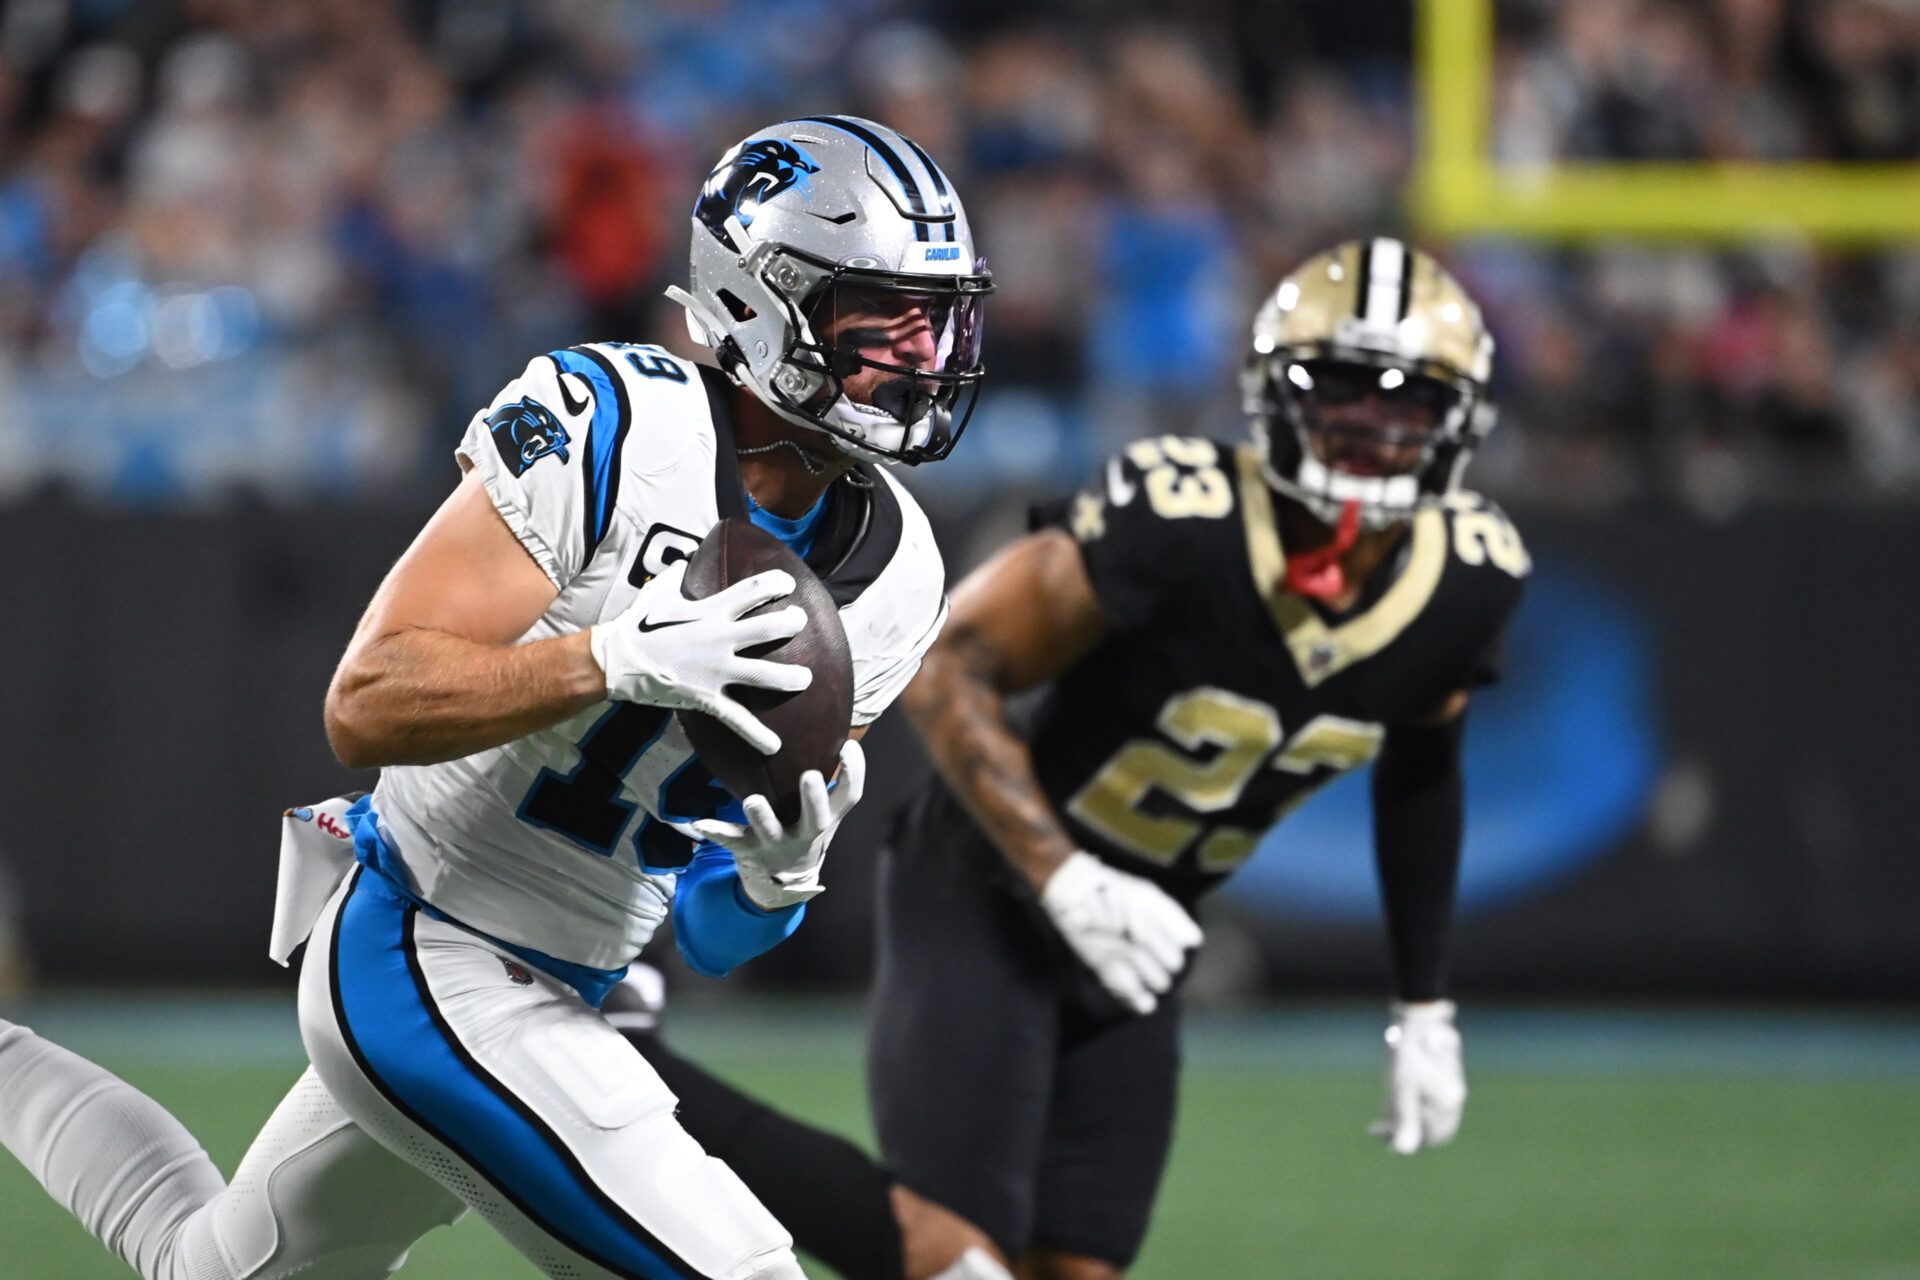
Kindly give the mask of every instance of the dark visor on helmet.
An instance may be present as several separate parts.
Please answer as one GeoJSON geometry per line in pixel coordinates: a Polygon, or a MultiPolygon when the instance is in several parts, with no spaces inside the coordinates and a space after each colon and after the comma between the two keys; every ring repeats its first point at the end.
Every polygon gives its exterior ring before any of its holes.
{"type": "MultiPolygon", "coordinates": [[[[1386,477],[1417,472],[1426,465],[1466,392],[1461,386],[1396,364],[1332,358],[1282,359],[1270,365],[1270,397],[1277,396],[1286,417],[1302,434],[1300,444],[1323,465],[1346,475],[1386,477]]],[[[1281,448],[1279,440],[1270,440],[1269,448],[1281,448]]]]}
{"type": "Polygon", "coordinates": [[[1317,358],[1288,364],[1284,374],[1290,391],[1315,407],[1344,408],[1365,403],[1371,396],[1387,409],[1391,416],[1411,427],[1430,430],[1440,425],[1460,399],[1461,389],[1441,380],[1395,367],[1317,358]]]}

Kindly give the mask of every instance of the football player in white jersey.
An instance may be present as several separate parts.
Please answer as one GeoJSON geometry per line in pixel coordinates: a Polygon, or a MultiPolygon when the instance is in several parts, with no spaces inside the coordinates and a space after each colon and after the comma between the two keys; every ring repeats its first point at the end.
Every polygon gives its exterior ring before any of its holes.
{"type": "Polygon", "coordinates": [[[827,841],[862,789],[858,735],[906,686],[946,615],[942,565],[923,514],[879,463],[943,458],[963,430],[978,384],[982,300],[991,287],[957,196],[927,153],[889,128],[851,117],[819,116],[762,129],[723,156],[695,202],[689,287],[672,291],[718,370],[643,345],[596,343],[539,356],[473,420],[457,452],[466,475],[387,576],[349,645],[326,701],[327,733],[345,763],[383,769],[372,796],[289,815],[272,951],[281,960],[305,940],[299,1022],[312,1065],[254,1144],[230,1188],[173,1118],[120,1081],[25,1030],[0,1020],[0,1139],[98,1236],[150,1280],[327,1280],[390,1275],[419,1234],[474,1207],[548,1276],[797,1278],[790,1237],[723,1164],[708,1157],[674,1120],[675,1097],[596,1007],[669,911],[690,964],[719,975],[789,935],[815,893],[827,841]],[[807,775],[799,818],[784,826],[764,797],[729,797],[696,760],[673,711],[708,711],[764,752],[779,740],[727,692],[731,686],[801,689],[810,673],[742,652],[798,632],[805,616],[794,606],[746,616],[792,591],[789,574],[763,573],[700,601],[681,595],[685,556],[725,515],[745,516],[782,539],[815,569],[839,605],[854,664],[854,730],[834,782],[807,775]]]}

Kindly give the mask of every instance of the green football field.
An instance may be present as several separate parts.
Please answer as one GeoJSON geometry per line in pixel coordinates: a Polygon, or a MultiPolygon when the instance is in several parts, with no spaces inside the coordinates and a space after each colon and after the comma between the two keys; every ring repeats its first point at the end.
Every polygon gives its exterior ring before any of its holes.
{"type": "MultiPolygon", "coordinates": [[[[1138,1276],[1503,1280],[1710,1280],[1920,1280],[1920,1017],[1761,1013],[1466,1011],[1463,1016],[1472,1098],[1458,1144],[1410,1159],[1392,1158],[1363,1135],[1377,1099],[1378,1018],[1370,1008],[1290,1008],[1193,1016],[1177,1148],[1138,1276]]],[[[289,1000],[95,999],[41,1000],[6,1012],[115,1069],[173,1109],[228,1171],[300,1065],[289,1000]]],[[[865,1140],[857,1011],[846,1006],[708,1004],[676,1011],[670,1038],[726,1075],[803,1115],[865,1140]]],[[[13,1280],[73,1280],[130,1275],[49,1202],[17,1165],[0,1153],[0,1275],[13,1280]]],[[[402,1274],[416,1279],[535,1276],[482,1225],[471,1220],[427,1238],[402,1274]]]]}

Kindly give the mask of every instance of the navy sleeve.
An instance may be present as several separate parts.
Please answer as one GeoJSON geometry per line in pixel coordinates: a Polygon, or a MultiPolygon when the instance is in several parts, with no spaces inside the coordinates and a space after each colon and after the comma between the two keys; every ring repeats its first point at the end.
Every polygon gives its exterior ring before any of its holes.
{"type": "Polygon", "coordinates": [[[1377,869],[1398,996],[1407,1001],[1429,1001],[1443,996],[1464,825],[1464,787],[1461,763],[1465,715],[1435,726],[1394,726],[1388,730],[1383,750],[1374,766],[1372,794],[1377,869]]]}
{"type": "Polygon", "coordinates": [[[735,967],[773,948],[798,928],[805,914],[805,902],[770,912],[758,908],[743,892],[731,852],[716,843],[702,843],[679,876],[672,907],[676,944],[691,968],[708,977],[724,977],[735,967]]]}

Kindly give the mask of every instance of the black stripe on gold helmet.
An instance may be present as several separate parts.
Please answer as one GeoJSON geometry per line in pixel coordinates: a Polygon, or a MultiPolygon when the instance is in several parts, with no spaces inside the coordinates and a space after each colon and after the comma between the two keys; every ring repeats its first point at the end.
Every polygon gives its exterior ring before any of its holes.
{"type": "Polygon", "coordinates": [[[1308,260],[1280,282],[1257,311],[1242,379],[1244,405],[1252,417],[1268,481],[1331,524],[1351,504],[1370,528],[1392,524],[1455,490],[1470,455],[1494,424],[1488,390],[1493,346],[1478,307],[1455,278],[1428,254],[1393,238],[1347,241],[1308,260]]]}

